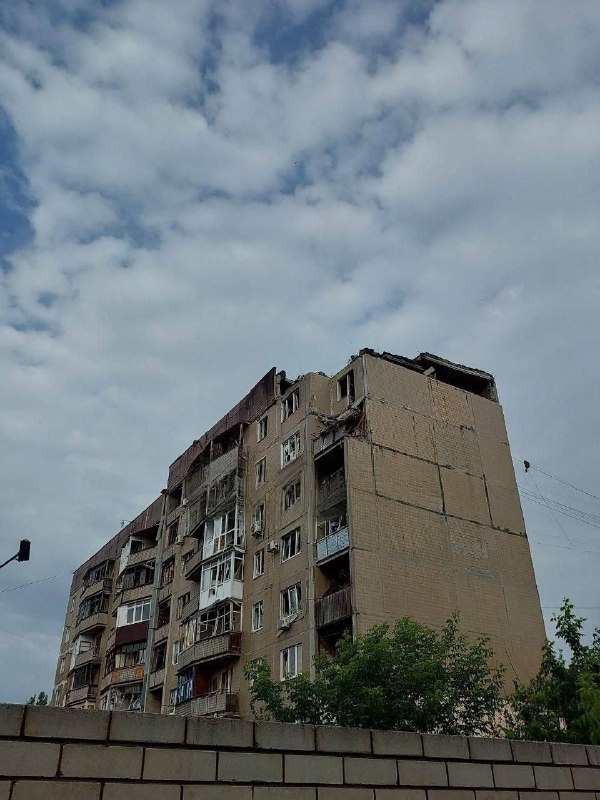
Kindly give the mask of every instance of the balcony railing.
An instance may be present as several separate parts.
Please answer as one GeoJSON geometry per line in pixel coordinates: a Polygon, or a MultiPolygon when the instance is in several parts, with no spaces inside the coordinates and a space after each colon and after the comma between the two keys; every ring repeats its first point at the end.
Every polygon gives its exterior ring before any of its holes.
{"type": "Polygon", "coordinates": [[[172,595],[173,585],[173,581],[171,580],[166,584],[160,587],[158,591],[157,600],[157,604],[161,603],[165,600],[172,595]]]}
{"type": "Polygon", "coordinates": [[[171,559],[175,554],[176,549],[178,545],[177,540],[175,542],[165,547],[162,553],[161,560],[163,564],[171,559]]]}
{"type": "Polygon", "coordinates": [[[184,567],[184,577],[188,580],[200,580],[201,566],[203,558],[202,550],[200,547],[186,563],[184,567]]]}
{"type": "Polygon", "coordinates": [[[148,683],[148,687],[151,691],[156,689],[160,687],[164,684],[165,674],[165,668],[161,668],[163,669],[152,671],[149,676],[148,683]]]}
{"type": "Polygon", "coordinates": [[[98,692],[98,685],[86,685],[77,689],[72,689],[67,693],[66,700],[66,705],[72,705],[72,704],[89,700],[92,701],[96,700],[98,692]]]}
{"type": "Polygon", "coordinates": [[[80,602],[84,600],[89,596],[93,595],[100,592],[111,592],[113,579],[112,577],[104,577],[82,588],[80,598],[80,602]]]}
{"type": "Polygon", "coordinates": [[[106,611],[92,614],[78,622],[73,631],[72,638],[74,639],[80,634],[105,627],[108,621],[108,615],[106,611]]]}
{"type": "Polygon", "coordinates": [[[115,669],[103,677],[100,684],[101,691],[109,686],[112,685],[137,682],[143,680],[144,674],[144,664],[135,666],[115,669]]]}
{"type": "Polygon", "coordinates": [[[169,623],[167,622],[161,626],[156,629],[154,633],[154,645],[168,638],[169,630],[169,623]]]}
{"type": "Polygon", "coordinates": [[[349,535],[348,528],[344,528],[321,539],[316,542],[316,563],[318,564],[331,557],[345,551],[349,548],[349,535]]]}
{"type": "Polygon", "coordinates": [[[130,553],[127,560],[127,568],[146,561],[155,559],[157,551],[156,545],[152,545],[152,546],[142,549],[134,553],[130,553]]]}
{"type": "Polygon", "coordinates": [[[73,669],[87,664],[95,663],[99,663],[100,659],[100,651],[98,647],[93,647],[85,651],[78,653],[75,657],[73,665],[73,669]]]}
{"type": "Polygon", "coordinates": [[[337,501],[346,495],[346,485],[344,472],[344,468],[342,467],[320,481],[318,489],[318,505],[329,504],[337,501]]]}
{"type": "Polygon", "coordinates": [[[195,716],[212,715],[230,713],[237,713],[239,704],[237,693],[211,693],[188,699],[175,705],[172,701],[173,713],[185,716],[195,716]]]}
{"type": "Polygon", "coordinates": [[[315,621],[318,628],[349,618],[352,614],[350,587],[347,587],[315,601],[315,621]]]}
{"type": "Polygon", "coordinates": [[[192,595],[188,601],[182,606],[181,611],[178,618],[183,621],[189,616],[199,610],[199,590],[196,593],[192,595]]]}
{"type": "Polygon", "coordinates": [[[193,645],[180,653],[178,657],[177,667],[177,671],[180,672],[193,664],[210,661],[229,656],[239,656],[241,651],[241,634],[238,632],[230,632],[213,637],[197,642],[193,645]]]}

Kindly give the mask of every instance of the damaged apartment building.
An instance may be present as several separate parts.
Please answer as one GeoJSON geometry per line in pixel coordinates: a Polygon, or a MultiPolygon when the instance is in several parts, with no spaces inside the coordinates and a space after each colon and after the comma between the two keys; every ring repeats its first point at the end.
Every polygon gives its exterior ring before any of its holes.
{"type": "Polygon", "coordinates": [[[251,658],[266,657],[275,678],[285,680],[312,669],[315,655],[333,652],[342,633],[362,634],[375,624],[408,616],[438,627],[457,609],[465,632],[489,635],[499,661],[507,666],[507,681],[530,679],[538,669],[545,636],[540,605],[502,411],[492,375],[424,353],[413,359],[364,349],[333,377],[311,372],[292,381],[272,368],[235,407],[170,465],[167,486],[149,506],[74,574],[56,673],[53,704],[79,708],[125,709],[191,715],[248,715],[250,702],[242,665],[251,658]]]}

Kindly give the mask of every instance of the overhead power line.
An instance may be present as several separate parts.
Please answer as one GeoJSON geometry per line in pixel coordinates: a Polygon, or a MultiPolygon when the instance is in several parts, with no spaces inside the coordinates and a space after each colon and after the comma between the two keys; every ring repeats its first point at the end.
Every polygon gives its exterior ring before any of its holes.
{"type": "Polygon", "coordinates": [[[13,591],[50,580],[54,579],[68,573],[73,574],[75,570],[66,570],[59,573],[36,580],[21,584],[16,586],[10,587],[0,590],[0,594],[1,594],[13,591]]]}

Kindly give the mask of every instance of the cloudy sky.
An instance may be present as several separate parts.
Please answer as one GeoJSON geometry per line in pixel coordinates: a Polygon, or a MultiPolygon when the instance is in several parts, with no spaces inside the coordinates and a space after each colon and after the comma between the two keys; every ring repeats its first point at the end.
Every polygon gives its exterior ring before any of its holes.
{"type": "Polygon", "coordinates": [[[70,572],[151,501],[165,484],[168,464],[274,365],[292,375],[312,370],[334,372],[362,346],[411,355],[427,350],[495,373],[516,458],[526,458],[541,469],[517,470],[546,620],[567,594],[593,624],[600,624],[600,496],[598,310],[600,299],[600,5],[597,0],[257,0],[10,0],[0,11],[0,561],[12,554],[25,535],[32,540],[32,562],[7,566],[0,575],[0,700],[23,701],[35,690],[51,690],[70,572]]]}

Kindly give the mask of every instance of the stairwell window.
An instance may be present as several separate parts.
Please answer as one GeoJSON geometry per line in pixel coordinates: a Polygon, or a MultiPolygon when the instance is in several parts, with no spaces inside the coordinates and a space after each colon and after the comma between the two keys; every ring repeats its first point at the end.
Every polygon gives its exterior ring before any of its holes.
{"type": "Polygon", "coordinates": [[[288,647],[281,651],[280,673],[281,681],[288,680],[294,678],[300,674],[302,670],[302,646],[298,644],[288,647]]]}
{"type": "Polygon", "coordinates": [[[255,632],[263,628],[263,612],[264,610],[263,601],[260,601],[252,605],[252,631],[255,632]]]}
{"type": "Polygon", "coordinates": [[[295,389],[282,401],[281,412],[281,418],[282,422],[292,415],[299,407],[299,389],[295,389]]]}
{"type": "Polygon", "coordinates": [[[253,570],[253,578],[256,578],[264,574],[264,549],[262,548],[254,553],[253,570]]]}
{"type": "Polygon", "coordinates": [[[257,487],[265,483],[266,479],[266,457],[262,457],[256,464],[256,485],[257,487]]]}
{"type": "Polygon", "coordinates": [[[301,532],[300,528],[297,528],[281,537],[282,544],[281,553],[282,553],[281,560],[286,561],[300,553],[301,547],[301,538],[300,534],[301,532]]]}
{"type": "Polygon", "coordinates": [[[300,432],[298,431],[281,444],[281,463],[283,468],[290,463],[300,455],[301,449],[301,439],[300,432]]]}

